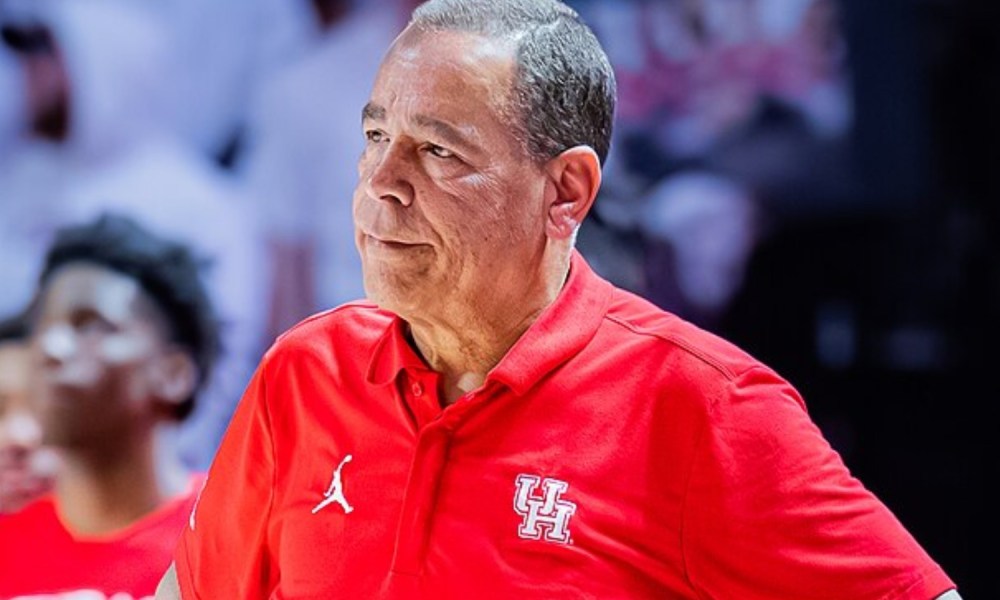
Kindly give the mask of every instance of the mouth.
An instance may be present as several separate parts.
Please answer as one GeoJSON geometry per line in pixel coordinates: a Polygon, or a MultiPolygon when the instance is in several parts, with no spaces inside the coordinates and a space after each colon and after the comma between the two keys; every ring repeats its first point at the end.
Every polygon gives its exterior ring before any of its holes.
{"type": "Polygon", "coordinates": [[[429,246],[428,244],[417,242],[412,242],[389,238],[375,236],[370,234],[365,234],[365,238],[367,245],[371,248],[390,250],[405,250],[429,246]]]}
{"type": "Polygon", "coordinates": [[[70,402],[94,386],[96,382],[96,377],[88,373],[68,373],[64,370],[44,371],[39,381],[38,391],[48,399],[55,402],[70,402]]]}

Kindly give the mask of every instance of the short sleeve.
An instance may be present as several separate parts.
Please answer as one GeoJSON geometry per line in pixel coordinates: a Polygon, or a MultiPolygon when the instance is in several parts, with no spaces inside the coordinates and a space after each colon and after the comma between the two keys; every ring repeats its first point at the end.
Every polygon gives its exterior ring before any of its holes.
{"type": "Polygon", "coordinates": [[[274,461],[263,364],[254,375],[236,410],[208,473],[204,486],[182,535],[174,558],[182,596],[185,600],[227,598],[267,598],[274,578],[268,557],[266,534],[273,499],[274,461]]]}
{"type": "Polygon", "coordinates": [[[780,598],[929,600],[955,586],[885,506],[855,479],[809,418],[800,397],[792,387],[766,368],[754,368],[731,382],[729,393],[712,407],[712,424],[701,440],[685,501],[682,542],[688,578],[702,598],[776,599],[780,598]]]}

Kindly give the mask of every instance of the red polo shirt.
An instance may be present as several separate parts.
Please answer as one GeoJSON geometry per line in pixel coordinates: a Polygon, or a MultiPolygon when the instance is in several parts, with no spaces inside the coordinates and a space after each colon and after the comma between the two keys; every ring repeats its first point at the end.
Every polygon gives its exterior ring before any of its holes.
{"type": "Polygon", "coordinates": [[[162,575],[169,565],[181,531],[187,525],[196,495],[205,478],[196,475],[185,491],[127,527],[105,535],[80,535],[70,530],[61,518],[54,497],[47,496],[32,503],[19,512],[0,516],[0,600],[58,599],[77,600],[151,600],[162,575]]]}
{"type": "Polygon", "coordinates": [[[911,599],[928,600],[954,585],[879,501],[851,476],[808,417],[800,397],[785,381],[738,349],[599,279],[577,254],[562,293],[489,374],[484,385],[442,411],[437,378],[408,344],[403,321],[369,304],[351,304],[306,320],[281,338],[265,357],[232,421],[194,515],[195,528],[186,530],[175,558],[184,599],[248,598],[460,598],[911,599]]]}

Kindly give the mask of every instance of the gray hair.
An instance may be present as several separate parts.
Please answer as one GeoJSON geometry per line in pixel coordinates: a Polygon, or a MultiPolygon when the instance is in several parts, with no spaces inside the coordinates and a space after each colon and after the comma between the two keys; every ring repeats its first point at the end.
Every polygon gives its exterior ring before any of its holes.
{"type": "Polygon", "coordinates": [[[516,49],[517,73],[512,92],[512,108],[516,111],[518,132],[528,154],[541,164],[574,146],[585,145],[594,149],[603,165],[609,150],[616,95],[615,77],[609,61],[594,34],[574,10],[557,0],[430,0],[415,10],[409,25],[421,31],[447,30],[474,33],[495,40],[510,41],[516,49]]]}

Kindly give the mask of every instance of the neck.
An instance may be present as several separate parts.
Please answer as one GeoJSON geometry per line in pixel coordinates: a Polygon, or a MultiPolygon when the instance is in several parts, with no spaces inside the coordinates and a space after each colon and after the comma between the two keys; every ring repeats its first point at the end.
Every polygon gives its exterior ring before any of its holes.
{"type": "Polygon", "coordinates": [[[114,446],[93,450],[68,449],[63,451],[63,463],[56,483],[55,496],[60,515],[74,533],[85,535],[98,535],[107,534],[127,527],[162,504],[172,490],[163,490],[158,482],[153,439],[151,434],[136,440],[120,440],[114,446]]]}
{"type": "Polygon", "coordinates": [[[556,261],[538,277],[527,282],[528,286],[515,289],[506,294],[491,292],[469,303],[443,311],[444,319],[422,318],[408,321],[415,346],[431,368],[441,375],[441,390],[443,404],[449,405],[484,383],[487,375],[500,361],[537,318],[557,297],[566,279],[569,267],[567,254],[566,260],[556,261]]]}

